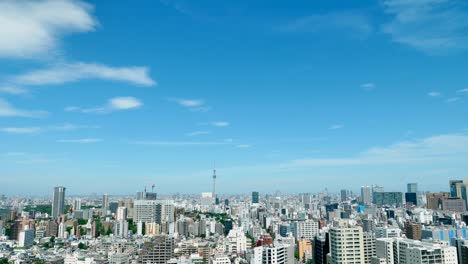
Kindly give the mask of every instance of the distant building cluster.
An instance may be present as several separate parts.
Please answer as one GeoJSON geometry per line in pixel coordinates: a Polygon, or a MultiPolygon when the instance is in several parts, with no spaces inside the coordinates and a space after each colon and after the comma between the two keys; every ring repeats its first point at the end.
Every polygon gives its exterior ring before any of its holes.
{"type": "Polygon", "coordinates": [[[336,194],[327,192],[294,194],[261,194],[257,190],[245,195],[223,195],[216,192],[216,172],[214,170],[212,192],[204,192],[199,195],[161,195],[156,192],[154,184],[151,191],[139,191],[133,197],[110,194],[67,197],[67,188],[60,186],[54,188],[52,197],[0,197],[0,259],[1,263],[128,264],[239,264],[243,263],[262,264],[293,264],[297,263],[318,264],[415,264],[424,263],[445,264],[468,263],[468,197],[467,192],[468,180],[453,180],[449,182],[448,192],[433,193],[420,191],[416,183],[408,183],[405,191],[387,191],[380,185],[365,185],[357,192],[345,189],[336,194]]]}

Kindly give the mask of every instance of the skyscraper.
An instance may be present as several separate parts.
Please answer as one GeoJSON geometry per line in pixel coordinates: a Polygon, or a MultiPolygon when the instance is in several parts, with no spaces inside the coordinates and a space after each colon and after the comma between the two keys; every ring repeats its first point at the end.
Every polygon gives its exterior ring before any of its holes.
{"type": "Polygon", "coordinates": [[[407,186],[407,192],[410,193],[417,193],[417,183],[408,183],[407,186]]]}
{"type": "Polygon", "coordinates": [[[330,231],[330,250],[331,262],[329,262],[333,264],[350,263],[355,263],[364,264],[364,244],[362,228],[358,226],[348,226],[344,223],[340,223],[340,226],[331,228],[330,231]]]}
{"type": "Polygon", "coordinates": [[[109,208],[109,199],[108,194],[104,194],[103,196],[102,203],[102,214],[105,216],[106,215],[109,208]]]}
{"type": "Polygon", "coordinates": [[[367,186],[362,186],[361,189],[361,199],[362,203],[366,205],[371,204],[372,200],[371,187],[367,186]]]}
{"type": "Polygon", "coordinates": [[[258,204],[259,202],[259,192],[254,192],[256,191],[252,192],[252,204],[258,204]]]}
{"type": "Polygon", "coordinates": [[[66,188],[62,186],[57,186],[59,187],[54,187],[54,191],[52,209],[52,217],[54,218],[58,218],[64,212],[65,200],[65,192],[66,188]]]}
{"type": "Polygon", "coordinates": [[[450,194],[451,198],[460,198],[464,200],[467,207],[466,209],[468,209],[468,197],[467,193],[468,187],[468,180],[451,180],[450,183],[450,194]]]}

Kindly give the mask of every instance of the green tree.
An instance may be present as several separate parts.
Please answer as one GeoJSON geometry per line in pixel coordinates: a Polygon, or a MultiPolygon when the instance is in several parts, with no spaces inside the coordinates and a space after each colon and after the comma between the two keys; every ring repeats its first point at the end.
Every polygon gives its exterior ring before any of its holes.
{"type": "Polygon", "coordinates": [[[0,258],[0,264],[8,264],[8,258],[0,258]]]}

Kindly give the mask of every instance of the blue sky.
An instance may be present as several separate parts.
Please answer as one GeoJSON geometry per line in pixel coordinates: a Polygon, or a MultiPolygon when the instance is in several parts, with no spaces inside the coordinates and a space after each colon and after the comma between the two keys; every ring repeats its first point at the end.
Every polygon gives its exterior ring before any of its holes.
{"type": "Polygon", "coordinates": [[[12,1],[0,2],[0,141],[0,192],[8,194],[46,194],[56,185],[66,185],[70,193],[85,194],[93,192],[132,193],[154,183],[161,193],[196,193],[210,190],[211,170],[215,161],[218,172],[218,190],[223,193],[258,191],[309,192],[347,188],[354,190],[365,184],[381,184],[388,190],[404,190],[406,182],[418,182],[422,190],[448,190],[448,179],[468,178],[468,85],[467,81],[468,7],[464,1],[450,0],[312,1],[186,1],[182,0],[140,1],[12,1]]]}

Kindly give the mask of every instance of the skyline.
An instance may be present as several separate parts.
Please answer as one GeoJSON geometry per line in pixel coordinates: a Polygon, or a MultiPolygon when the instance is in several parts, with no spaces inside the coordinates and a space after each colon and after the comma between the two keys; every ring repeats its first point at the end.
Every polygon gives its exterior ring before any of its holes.
{"type": "Polygon", "coordinates": [[[345,3],[338,1],[257,2],[239,1],[148,1],[112,3],[61,0],[57,1],[4,1],[0,3],[0,35],[9,37],[0,38],[0,147],[0,184],[9,188],[1,192],[9,195],[22,193],[49,194],[53,186],[63,185],[73,193],[80,194],[111,192],[132,194],[146,186],[156,185],[161,193],[197,193],[210,190],[213,162],[217,164],[217,190],[220,194],[275,190],[286,193],[319,191],[327,187],[331,193],[373,184],[383,185],[388,190],[403,190],[408,182],[418,182],[421,190],[435,191],[446,190],[448,180],[468,178],[468,144],[466,59],[468,8],[464,1],[404,1],[392,0],[345,3]]]}

